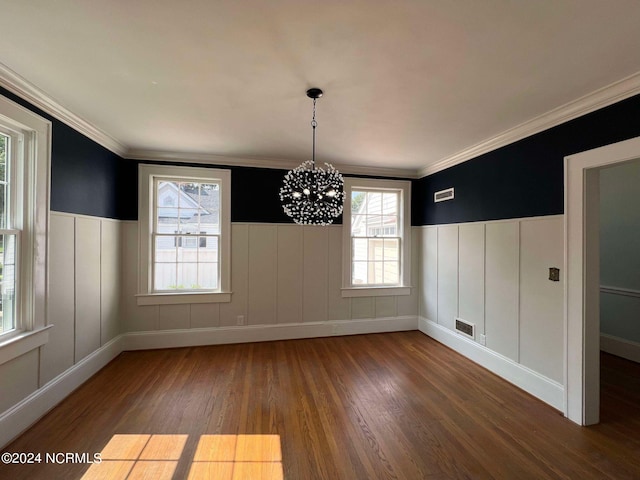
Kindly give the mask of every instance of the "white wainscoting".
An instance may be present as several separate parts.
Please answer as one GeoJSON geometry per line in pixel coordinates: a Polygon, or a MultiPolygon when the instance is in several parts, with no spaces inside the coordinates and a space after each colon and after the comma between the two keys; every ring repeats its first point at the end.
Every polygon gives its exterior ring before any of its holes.
{"type": "MultiPolygon", "coordinates": [[[[205,306],[183,305],[179,314],[169,305],[138,306],[135,301],[138,258],[136,222],[123,222],[123,316],[126,332],[140,332],[197,329],[211,327],[221,328],[233,327],[232,331],[267,325],[295,325],[298,332],[301,325],[317,325],[333,321],[367,320],[381,318],[418,317],[418,272],[414,268],[413,288],[410,296],[394,297],[341,298],[342,260],[342,225],[321,227],[278,224],[232,223],[232,302],[205,306]]],[[[413,229],[411,244],[414,259],[418,258],[419,229],[413,229]]]]}
{"type": "Polygon", "coordinates": [[[0,445],[8,443],[121,352],[120,306],[121,253],[121,221],[55,212],[50,212],[49,233],[49,287],[47,300],[49,341],[41,347],[2,365],[0,375],[0,445]]]}
{"type": "Polygon", "coordinates": [[[420,227],[421,265],[418,269],[420,280],[420,330],[442,342],[559,409],[563,408],[564,353],[563,301],[564,271],[560,283],[548,280],[550,267],[562,268],[563,264],[563,216],[547,216],[498,221],[420,227]],[[476,324],[475,339],[464,338],[453,329],[454,316],[476,324]]]}

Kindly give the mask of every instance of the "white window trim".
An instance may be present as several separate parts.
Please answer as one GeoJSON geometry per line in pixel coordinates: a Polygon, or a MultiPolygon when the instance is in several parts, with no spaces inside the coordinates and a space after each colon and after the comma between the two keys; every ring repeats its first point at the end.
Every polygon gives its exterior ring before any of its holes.
{"type": "Polygon", "coordinates": [[[139,164],[139,199],[138,203],[139,221],[139,282],[137,298],[137,305],[157,305],[231,302],[230,266],[231,256],[231,224],[230,220],[231,186],[231,171],[226,169],[174,166],[166,166],[150,164],[139,164]],[[153,219],[150,208],[153,203],[153,196],[154,190],[152,185],[154,177],[181,178],[202,182],[215,180],[221,182],[220,215],[220,232],[221,236],[220,249],[220,289],[216,292],[196,292],[190,291],[165,293],[153,293],[152,288],[152,274],[151,261],[152,255],[151,234],[153,219]]]}
{"type": "Polygon", "coordinates": [[[7,127],[20,133],[23,137],[22,184],[24,191],[21,218],[22,223],[20,245],[19,294],[20,298],[16,300],[16,331],[0,336],[0,365],[43,345],[48,342],[50,325],[47,325],[46,310],[46,301],[48,286],[48,238],[49,192],[51,146],[51,122],[10,100],[0,95],[0,122],[7,127]]]}
{"type": "Polygon", "coordinates": [[[345,195],[343,219],[343,237],[342,270],[343,274],[341,294],[343,298],[358,297],[411,295],[411,219],[410,214],[411,192],[411,182],[398,180],[374,179],[351,177],[345,177],[344,186],[345,195]],[[351,207],[351,191],[357,188],[401,191],[400,200],[401,204],[399,210],[402,227],[400,286],[373,286],[355,287],[351,284],[352,272],[351,207]]]}

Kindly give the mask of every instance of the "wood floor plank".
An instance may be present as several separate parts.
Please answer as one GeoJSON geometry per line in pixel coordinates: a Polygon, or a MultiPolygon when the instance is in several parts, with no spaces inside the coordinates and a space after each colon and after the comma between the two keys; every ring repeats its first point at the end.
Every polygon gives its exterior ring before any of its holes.
{"type": "Polygon", "coordinates": [[[427,479],[640,479],[640,365],[610,355],[602,354],[602,423],[592,427],[578,427],[552,408],[419,332],[394,333],[123,353],[4,450],[10,452],[53,453],[57,452],[102,453],[102,464],[44,462],[32,465],[0,465],[0,479],[145,478],[258,478],[294,480],[427,479]]]}

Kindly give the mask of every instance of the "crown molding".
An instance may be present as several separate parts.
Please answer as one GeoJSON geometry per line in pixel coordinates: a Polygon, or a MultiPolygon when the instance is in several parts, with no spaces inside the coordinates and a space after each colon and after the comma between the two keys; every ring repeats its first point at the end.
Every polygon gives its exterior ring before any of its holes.
{"type": "MultiPolygon", "coordinates": [[[[192,153],[131,149],[124,154],[125,159],[138,160],[145,160],[157,162],[190,163],[225,166],[238,166],[277,169],[290,170],[300,165],[301,161],[267,158],[225,156],[205,153],[192,153]]],[[[342,174],[406,178],[419,178],[416,170],[376,167],[334,164],[335,168],[342,174]]]]}
{"type": "Polygon", "coordinates": [[[92,140],[118,155],[122,156],[127,151],[127,147],[106,133],[91,124],[66,108],[47,94],[5,65],[0,62],[0,86],[11,92],[71,127],[92,140]]]}
{"type": "Polygon", "coordinates": [[[565,104],[497,135],[423,168],[418,173],[419,177],[427,176],[472,159],[535,134],[566,122],[640,93],[640,71],[632,75],[565,104]]]}
{"type": "MultiPolygon", "coordinates": [[[[640,93],[640,71],[532,119],[430,165],[418,170],[383,167],[333,164],[343,174],[416,179],[433,174],[566,122],[640,93]]],[[[116,154],[128,159],[183,163],[194,163],[281,169],[292,169],[299,165],[299,161],[265,158],[237,157],[206,154],[130,149],[125,145],[72,112],[41,90],[5,65],[0,62],[0,86],[15,94],[116,154]]]]}

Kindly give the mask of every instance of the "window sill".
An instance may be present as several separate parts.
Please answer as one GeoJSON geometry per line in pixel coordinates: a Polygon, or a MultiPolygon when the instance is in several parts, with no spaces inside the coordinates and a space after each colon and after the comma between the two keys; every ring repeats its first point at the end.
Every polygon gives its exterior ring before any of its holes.
{"type": "Polygon", "coordinates": [[[219,303],[227,303],[231,301],[232,292],[212,293],[191,293],[164,293],[142,294],[136,295],[138,306],[163,305],[186,304],[219,303]]]}
{"type": "Polygon", "coordinates": [[[0,340],[0,365],[10,361],[20,356],[45,344],[49,341],[49,329],[54,325],[49,325],[45,327],[34,331],[28,331],[22,332],[6,340],[0,340]]]}
{"type": "Polygon", "coordinates": [[[343,298],[366,297],[389,296],[403,296],[410,295],[412,287],[404,286],[395,286],[391,287],[359,287],[341,288],[341,294],[343,298]]]}

